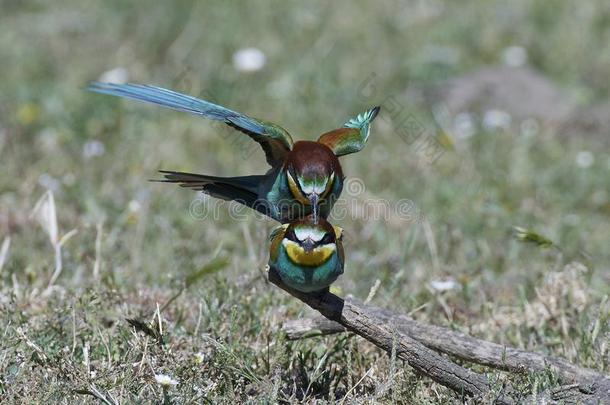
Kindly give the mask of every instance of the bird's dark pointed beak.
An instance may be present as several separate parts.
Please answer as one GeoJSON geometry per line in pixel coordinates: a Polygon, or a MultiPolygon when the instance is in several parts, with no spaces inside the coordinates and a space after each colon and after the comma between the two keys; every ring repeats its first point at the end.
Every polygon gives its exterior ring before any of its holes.
{"type": "Polygon", "coordinates": [[[302,242],[302,246],[306,254],[307,253],[311,253],[315,246],[315,244],[311,239],[307,238],[306,240],[302,242]]]}
{"type": "Polygon", "coordinates": [[[308,198],[312,207],[313,218],[314,224],[317,224],[318,216],[318,206],[319,198],[318,194],[314,193],[313,193],[308,196],[308,198]]]}

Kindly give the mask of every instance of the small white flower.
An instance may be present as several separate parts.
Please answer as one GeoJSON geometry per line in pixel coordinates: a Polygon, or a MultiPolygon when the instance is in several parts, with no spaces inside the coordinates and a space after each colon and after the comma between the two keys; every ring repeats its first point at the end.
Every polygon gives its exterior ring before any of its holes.
{"type": "Polygon", "coordinates": [[[460,113],[455,117],[454,122],[454,131],[456,138],[461,139],[465,139],[469,138],[474,134],[476,130],[474,120],[471,114],[467,113],[460,113]]]}
{"type": "Polygon", "coordinates": [[[174,379],[170,376],[165,374],[157,374],[156,376],[155,374],[155,379],[158,384],[165,387],[174,386],[178,385],[178,381],[174,379]]]}
{"type": "Polygon", "coordinates": [[[236,70],[243,72],[253,72],[261,70],[265,66],[266,62],[266,57],[264,53],[258,48],[251,47],[247,48],[240,49],[233,54],[233,64],[236,70]]]}
{"type": "Polygon", "coordinates": [[[528,57],[526,49],[520,46],[509,46],[502,51],[502,59],[504,64],[508,66],[515,67],[520,67],[526,64],[528,57]]]}
{"type": "Polygon", "coordinates": [[[583,168],[588,168],[592,166],[595,160],[594,156],[590,151],[582,150],[577,153],[576,158],[576,163],[578,167],[583,168]]]}
{"type": "Polygon", "coordinates": [[[447,279],[439,280],[433,280],[430,282],[430,286],[433,290],[440,291],[445,291],[452,290],[458,288],[458,284],[454,279],[450,278],[445,278],[447,279]]]}
{"type": "Polygon", "coordinates": [[[195,359],[195,363],[198,364],[204,363],[203,362],[205,358],[205,355],[203,353],[199,352],[194,355],[195,359]]]}
{"type": "Polygon", "coordinates": [[[128,210],[133,213],[139,212],[141,208],[141,204],[136,200],[130,200],[128,204],[128,210]]]}
{"type": "Polygon", "coordinates": [[[128,82],[129,76],[128,70],[122,67],[119,67],[112,69],[105,72],[97,79],[101,82],[111,83],[118,84],[124,84],[128,82]]]}
{"type": "Polygon", "coordinates": [[[38,181],[39,185],[40,185],[45,188],[54,192],[58,192],[61,188],[61,184],[59,180],[50,175],[46,173],[44,173],[39,176],[38,181]]]}
{"type": "Polygon", "coordinates": [[[510,125],[512,120],[510,115],[505,111],[492,109],[485,112],[483,120],[483,125],[486,129],[491,130],[502,128],[503,129],[507,129],[510,125]]]}
{"type": "Polygon", "coordinates": [[[100,141],[96,140],[90,140],[85,143],[83,147],[83,157],[86,159],[103,155],[105,152],[105,148],[104,144],[100,141]]]}

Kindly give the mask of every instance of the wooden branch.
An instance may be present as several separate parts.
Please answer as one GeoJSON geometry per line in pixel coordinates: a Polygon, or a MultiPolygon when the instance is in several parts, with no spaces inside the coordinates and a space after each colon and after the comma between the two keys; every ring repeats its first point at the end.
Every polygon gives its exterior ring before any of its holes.
{"type": "Polygon", "coordinates": [[[323,316],[314,316],[316,317],[303,318],[285,321],[282,325],[281,329],[285,333],[288,340],[298,340],[312,337],[328,335],[347,332],[347,329],[340,324],[323,316]]]}
{"type": "Polygon", "coordinates": [[[282,325],[281,329],[285,333],[288,340],[298,340],[312,337],[328,335],[345,332],[348,330],[340,324],[323,316],[314,316],[316,317],[302,318],[286,321],[282,325]]]}
{"type": "MultiPolygon", "coordinates": [[[[610,403],[610,378],[594,370],[578,367],[562,359],[542,354],[504,346],[469,336],[463,333],[437,326],[425,324],[388,310],[369,306],[359,303],[363,311],[373,314],[383,322],[394,326],[395,330],[414,339],[431,349],[482,365],[511,372],[539,372],[549,369],[553,370],[562,382],[566,385],[549,390],[538,400],[544,403],[544,399],[565,403],[610,403]]],[[[285,322],[282,327],[290,340],[313,336],[344,332],[348,329],[342,324],[323,317],[314,317],[285,322]]],[[[354,305],[357,301],[351,300],[354,305]]]]}
{"type": "MultiPolygon", "coordinates": [[[[473,337],[457,331],[442,327],[419,322],[400,314],[384,309],[368,306],[368,310],[374,313],[386,322],[392,323],[400,332],[408,335],[430,348],[456,357],[465,360],[502,370],[514,372],[541,372],[551,368],[563,383],[568,384],[576,383],[583,384],[590,384],[600,380],[608,380],[607,376],[594,370],[579,367],[559,358],[547,355],[505,346],[473,337]]],[[[290,339],[306,337],[315,334],[327,334],[344,332],[345,328],[337,323],[321,317],[285,322],[283,327],[290,339]]]]}
{"type": "MultiPolygon", "coordinates": [[[[269,269],[269,280],[276,285],[318,311],[327,318],[337,322],[342,325],[348,330],[358,334],[389,353],[395,351],[397,357],[405,361],[416,370],[459,394],[477,398],[485,398],[489,400],[492,393],[490,384],[486,377],[456,364],[447,358],[430,349],[411,337],[396,330],[375,312],[371,311],[365,306],[349,299],[344,300],[328,292],[317,294],[313,293],[307,294],[292,289],[285,285],[274,270],[269,269]]],[[[494,403],[503,404],[510,404],[515,403],[509,397],[504,396],[494,399],[494,403]]]]}

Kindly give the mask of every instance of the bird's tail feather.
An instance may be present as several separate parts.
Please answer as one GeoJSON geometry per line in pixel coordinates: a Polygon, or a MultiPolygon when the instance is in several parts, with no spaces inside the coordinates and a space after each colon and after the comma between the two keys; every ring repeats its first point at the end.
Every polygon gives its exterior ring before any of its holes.
{"type": "Polygon", "coordinates": [[[165,179],[153,181],[168,183],[175,183],[183,187],[194,189],[214,197],[229,201],[235,201],[245,205],[266,215],[269,215],[265,204],[259,200],[258,193],[259,187],[265,176],[261,175],[230,177],[221,177],[190,173],[163,170],[159,172],[164,175],[165,179]]]}

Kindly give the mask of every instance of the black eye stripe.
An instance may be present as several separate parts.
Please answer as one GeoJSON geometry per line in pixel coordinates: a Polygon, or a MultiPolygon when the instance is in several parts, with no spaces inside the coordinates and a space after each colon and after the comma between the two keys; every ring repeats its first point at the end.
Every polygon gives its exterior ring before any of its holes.
{"type": "Polygon", "coordinates": [[[301,195],[306,196],[306,195],[303,191],[300,183],[299,178],[296,173],[293,166],[290,166],[289,169],[289,173],[290,175],[293,179],[301,195]]]}
{"type": "Polygon", "coordinates": [[[332,243],[335,241],[330,233],[326,233],[324,237],[318,242],[315,244],[320,245],[322,245],[332,243]]]}
{"type": "Polygon", "coordinates": [[[296,233],[295,235],[294,229],[291,228],[286,232],[285,237],[286,238],[292,241],[297,242],[296,233]]]}
{"type": "Polygon", "coordinates": [[[306,195],[302,189],[302,187],[299,179],[298,176],[297,176],[295,180],[295,184],[296,183],[298,188],[300,192],[303,196],[307,196],[306,195]]]}

